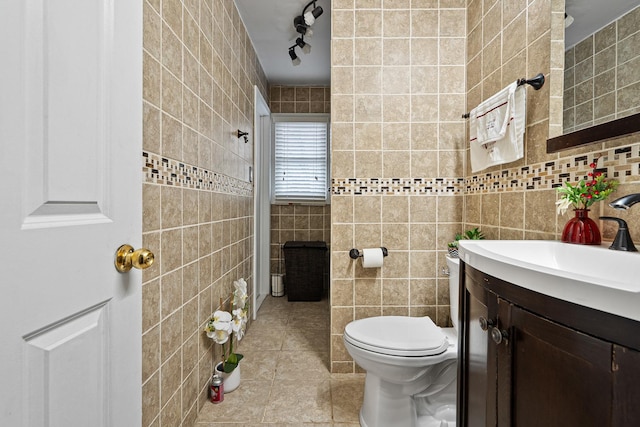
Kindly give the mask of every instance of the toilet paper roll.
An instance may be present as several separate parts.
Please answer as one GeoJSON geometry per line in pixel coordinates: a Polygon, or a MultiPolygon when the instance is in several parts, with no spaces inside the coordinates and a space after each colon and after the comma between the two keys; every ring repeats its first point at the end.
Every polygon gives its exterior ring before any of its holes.
{"type": "Polygon", "coordinates": [[[383,266],[383,261],[384,257],[383,253],[382,248],[363,248],[363,268],[378,268],[383,266]]]}

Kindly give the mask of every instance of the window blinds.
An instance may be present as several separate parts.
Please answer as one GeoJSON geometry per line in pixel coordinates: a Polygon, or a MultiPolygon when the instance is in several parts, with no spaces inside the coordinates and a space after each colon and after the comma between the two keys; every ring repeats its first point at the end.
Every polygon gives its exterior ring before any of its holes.
{"type": "Polygon", "coordinates": [[[275,201],[326,201],[327,193],[327,122],[277,121],[275,125],[274,197],[275,201]]]}

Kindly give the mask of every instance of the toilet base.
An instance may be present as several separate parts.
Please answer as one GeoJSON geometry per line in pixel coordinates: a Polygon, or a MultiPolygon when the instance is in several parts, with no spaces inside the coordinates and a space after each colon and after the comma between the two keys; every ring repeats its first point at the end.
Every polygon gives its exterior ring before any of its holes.
{"type": "MultiPolygon", "coordinates": [[[[453,421],[447,421],[450,417],[451,414],[447,414],[442,418],[434,418],[430,416],[418,417],[417,427],[456,427],[455,416],[455,407],[453,410],[453,421]]],[[[371,427],[367,423],[362,417],[362,409],[360,412],[360,427],[371,427]]]]}
{"type": "MultiPolygon", "coordinates": [[[[455,360],[448,360],[436,365],[430,366],[422,375],[431,385],[416,395],[407,389],[408,384],[394,384],[368,372],[365,379],[364,397],[359,416],[361,427],[456,427],[456,401],[455,360]],[[430,371],[438,374],[439,381],[434,383],[430,371]]],[[[411,384],[414,388],[420,380],[411,384]]]]}
{"type": "Polygon", "coordinates": [[[402,386],[398,384],[389,383],[374,375],[367,372],[365,380],[364,400],[360,412],[360,423],[362,427],[417,427],[417,412],[412,397],[403,393],[402,386]]]}
{"type": "Polygon", "coordinates": [[[419,415],[417,425],[419,427],[456,427],[456,410],[455,405],[445,405],[437,410],[435,416],[427,415],[419,415]]]}

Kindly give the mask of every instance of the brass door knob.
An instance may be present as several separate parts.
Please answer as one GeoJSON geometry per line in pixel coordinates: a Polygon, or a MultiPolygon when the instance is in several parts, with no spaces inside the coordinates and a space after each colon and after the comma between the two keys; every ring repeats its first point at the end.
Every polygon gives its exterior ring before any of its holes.
{"type": "Polygon", "coordinates": [[[151,266],[154,262],[154,255],[150,250],[143,248],[136,250],[130,245],[124,244],[117,249],[114,262],[116,270],[122,273],[130,271],[132,267],[139,269],[145,269],[151,266]]]}

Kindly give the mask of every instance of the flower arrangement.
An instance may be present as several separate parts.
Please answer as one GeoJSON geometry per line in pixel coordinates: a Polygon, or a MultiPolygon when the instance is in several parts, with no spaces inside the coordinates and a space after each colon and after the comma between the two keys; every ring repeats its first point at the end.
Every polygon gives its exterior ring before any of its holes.
{"type": "Polygon", "coordinates": [[[233,349],[234,342],[234,335],[238,342],[243,338],[247,322],[248,303],[247,284],[243,277],[233,283],[235,289],[232,295],[231,308],[231,312],[221,310],[217,310],[209,320],[205,326],[204,330],[209,338],[222,346],[222,368],[225,373],[230,373],[236,368],[243,357],[243,354],[235,353],[233,349]],[[229,343],[228,347],[224,344],[229,343]]]}
{"type": "Polygon", "coordinates": [[[557,189],[557,192],[561,195],[559,200],[556,202],[557,214],[565,214],[569,207],[575,209],[587,209],[596,202],[606,199],[611,193],[615,191],[619,183],[616,179],[606,179],[603,173],[596,170],[597,164],[597,159],[588,166],[593,170],[587,174],[591,178],[585,182],[584,178],[574,185],[566,181],[564,186],[557,189]]]}

